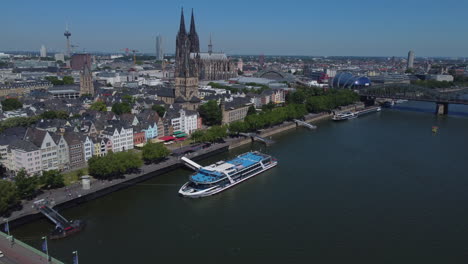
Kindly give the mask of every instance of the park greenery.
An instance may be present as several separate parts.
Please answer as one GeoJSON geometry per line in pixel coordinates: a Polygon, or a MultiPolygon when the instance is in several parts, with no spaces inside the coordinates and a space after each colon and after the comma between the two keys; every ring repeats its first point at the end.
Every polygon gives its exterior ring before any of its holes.
{"type": "Polygon", "coordinates": [[[441,88],[449,88],[455,85],[453,84],[455,83],[446,81],[427,80],[413,80],[415,81],[411,81],[411,84],[423,87],[432,89],[441,88]]]}
{"type": "Polygon", "coordinates": [[[213,126],[206,130],[200,130],[194,131],[191,135],[191,139],[195,142],[218,142],[220,141],[227,136],[227,126],[213,126]]]}
{"type": "Polygon", "coordinates": [[[71,116],[65,111],[46,111],[40,115],[42,119],[67,119],[71,116]]]}
{"type": "Polygon", "coordinates": [[[90,107],[91,110],[99,111],[101,112],[105,112],[107,111],[107,107],[105,103],[101,101],[97,101],[97,102],[92,103],[90,107]]]}
{"type": "Polygon", "coordinates": [[[38,177],[35,175],[29,176],[25,170],[21,169],[17,174],[15,177],[15,183],[19,198],[22,199],[29,199],[33,198],[36,193],[39,186],[39,184],[38,177]]]}
{"type": "MultiPolygon", "coordinates": [[[[47,111],[43,113],[43,114],[35,116],[27,117],[14,117],[6,119],[2,121],[0,121],[0,132],[8,128],[17,127],[28,127],[38,122],[39,120],[44,119],[70,119],[70,117],[68,113],[64,111],[47,111]]],[[[79,114],[74,114],[73,118],[81,116],[79,114]]]]}
{"type": "Polygon", "coordinates": [[[74,84],[74,80],[73,77],[69,76],[64,76],[61,81],[58,77],[54,76],[48,76],[44,78],[55,86],[58,85],[67,85],[74,84]]]}
{"type": "Polygon", "coordinates": [[[0,180],[0,215],[6,212],[7,211],[11,208],[18,204],[19,200],[19,199],[16,187],[14,182],[9,181],[5,180],[0,180]]]}
{"type": "Polygon", "coordinates": [[[359,100],[359,95],[353,91],[345,89],[341,90],[332,89],[326,90],[315,88],[305,88],[301,87],[296,90],[298,91],[288,94],[287,99],[288,104],[305,104],[308,112],[315,113],[330,111],[340,106],[343,106],[351,104],[359,100]]]}
{"type": "Polygon", "coordinates": [[[200,105],[199,110],[198,110],[204,124],[208,126],[219,125],[221,124],[222,118],[222,112],[219,106],[218,105],[217,101],[213,100],[211,100],[206,103],[202,105],[200,105]]]}
{"type": "Polygon", "coordinates": [[[162,144],[160,143],[151,143],[149,142],[143,146],[142,151],[142,157],[145,163],[150,163],[159,162],[166,158],[166,157],[170,155],[171,152],[162,144]]]}
{"type": "Polygon", "coordinates": [[[132,108],[130,104],[126,102],[121,102],[123,103],[114,103],[112,106],[112,112],[118,115],[120,115],[126,113],[130,113],[132,108]]]}
{"type": "Polygon", "coordinates": [[[143,162],[137,154],[133,152],[121,152],[115,153],[111,152],[102,157],[94,156],[88,160],[88,170],[89,174],[98,179],[111,179],[118,178],[122,177],[125,173],[129,173],[136,172],[142,166],[143,162]]]}
{"type": "Polygon", "coordinates": [[[23,105],[18,99],[14,98],[8,98],[2,101],[1,102],[2,106],[2,110],[5,111],[10,111],[22,108],[23,105]]]}
{"type": "Polygon", "coordinates": [[[42,175],[42,176],[39,177],[39,181],[41,185],[42,185],[44,189],[53,189],[60,188],[65,186],[64,177],[59,171],[55,170],[51,170],[49,171],[44,171],[42,175]]]}
{"type": "Polygon", "coordinates": [[[156,105],[156,104],[152,106],[152,110],[157,112],[160,117],[163,117],[166,111],[165,107],[161,105],[156,105]]]}

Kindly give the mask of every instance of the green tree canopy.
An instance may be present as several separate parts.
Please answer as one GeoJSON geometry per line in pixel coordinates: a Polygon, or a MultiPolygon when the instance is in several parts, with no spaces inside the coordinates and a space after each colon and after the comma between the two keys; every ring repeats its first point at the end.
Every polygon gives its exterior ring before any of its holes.
{"type": "Polygon", "coordinates": [[[64,85],[67,85],[74,84],[74,78],[70,76],[64,76],[62,79],[64,85]]]}
{"type": "Polygon", "coordinates": [[[19,196],[19,198],[24,199],[32,198],[36,192],[38,185],[37,177],[35,176],[28,176],[28,175],[24,169],[21,169],[17,174],[15,178],[15,183],[19,196]]]}
{"type": "Polygon", "coordinates": [[[56,170],[52,170],[48,171],[44,171],[41,177],[40,178],[40,182],[43,186],[44,189],[54,189],[59,188],[65,186],[64,179],[63,175],[58,171],[56,170]]]}
{"type": "Polygon", "coordinates": [[[16,187],[14,183],[9,181],[4,180],[0,180],[0,214],[1,214],[5,213],[8,209],[12,207],[18,203],[18,196],[16,187]]]}
{"type": "Polygon", "coordinates": [[[157,162],[162,160],[168,156],[169,156],[171,152],[162,144],[160,143],[152,143],[148,142],[142,149],[142,157],[144,161],[148,163],[157,162]]]}
{"type": "Polygon", "coordinates": [[[211,100],[206,103],[200,106],[199,108],[199,112],[201,117],[204,124],[210,126],[216,125],[220,125],[222,120],[222,113],[220,108],[215,100],[211,100]]]}
{"type": "Polygon", "coordinates": [[[44,119],[67,119],[69,118],[69,114],[65,111],[46,111],[39,116],[44,119]]]}
{"type": "Polygon", "coordinates": [[[227,136],[227,127],[225,126],[213,126],[208,129],[203,131],[201,130],[196,131],[191,134],[191,139],[196,142],[216,142],[221,140],[227,136]]]}
{"type": "Polygon", "coordinates": [[[163,117],[166,111],[165,107],[161,105],[153,105],[152,108],[152,110],[157,112],[160,117],[163,117]]]}
{"type": "Polygon", "coordinates": [[[7,98],[1,102],[3,111],[10,111],[15,110],[21,108],[22,108],[23,105],[22,104],[18,99],[14,98],[7,98]]]}
{"type": "Polygon", "coordinates": [[[250,105],[248,109],[247,115],[250,115],[258,113],[256,111],[256,109],[254,105],[250,105]]]}
{"type": "Polygon", "coordinates": [[[137,170],[143,163],[137,154],[130,152],[121,152],[115,153],[111,152],[103,157],[99,157],[95,156],[88,160],[88,170],[89,174],[96,178],[101,179],[110,179],[122,177],[125,173],[129,173],[137,170]]]}
{"type": "Polygon", "coordinates": [[[91,110],[94,110],[103,112],[107,111],[107,107],[105,103],[101,101],[97,101],[97,102],[92,103],[90,107],[91,110]]]}
{"type": "Polygon", "coordinates": [[[113,112],[118,115],[120,115],[126,113],[130,113],[132,108],[131,107],[128,103],[124,102],[122,103],[114,103],[112,107],[112,112],[113,112]]]}

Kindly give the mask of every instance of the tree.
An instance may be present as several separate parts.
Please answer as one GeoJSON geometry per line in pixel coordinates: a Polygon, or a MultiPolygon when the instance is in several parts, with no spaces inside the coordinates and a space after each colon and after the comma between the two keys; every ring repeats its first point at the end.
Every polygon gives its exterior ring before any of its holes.
{"type": "Polygon", "coordinates": [[[95,110],[98,111],[103,112],[107,111],[107,107],[105,103],[101,101],[97,101],[97,102],[92,103],[90,107],[91,110],[95,110]]]}
{"type": "Polygon", "coordinates": [[[59,188],[65,186],[64,179],[63,175],[58,171],[56,170],[51,170],[49,171],[44,171],[41,177],[40,178],[40,183],[44,185],[44,189],[54,189],[59,188]]]}
{"type": "Polygon", "coordinates": [[[273,102],[269,102],[269,103],[262,106],[262,110],[265,111],[269,111],[274,109],[275,108],[275,104],[273,102]]]}
{"type": "Polygon", "coordinates": [[[153,105],[152,108],[152,110],[157,112],[160,117],[163,117],[166,111],[165,107],[161,105],[153,105]]]}
{"type": "Polygon", "coordinates": [[[14,98],[7,98],[1,102],[3,111],[10,111],[15,110],[21,108],[22,108],[23,105],[22,104],[18,99],[14,98]]]}
{"type": "Polygon", "coordinates": [[[247,114],[247,116],[250,115],[258,113],[256,111],[256,109],[254,105],[250,105],[252,106],[249,106],[247,114]]]}
{"type": "Polygon", "coordinates": [[[220,125],[222,120],[222,113],[220,108],[215,100],[211,100],[206,103],[200,106],[199,108],[199,112],[201,117],[204,124],[210,126],[216,125],[220,125]]]}
{"type": "Polygon", "coordinates": [[[76,174],[78,179],[80,179],[83,175],[84,177],[84,172],[81,168],[80,170],[78,170],[76,174]]]}
{"type": "Polygon", "coordinates": [[[203,141],[205,137],[205,131],[201,130],[197,130],[193,132],[192,131],[191,138],[194,142],[203,142],[203,141]]]}
{"type": "Polygon", "coordinates": [[[171,152],[162,144],[160,143],[152,143],[148,142],[142,149],[142,156],[143,160],[147,163],[151,163],[160,161],[169,156],[171,152]]]}
{"type": "Polygon", "coordinates": [[[70,76],[64,76],[62,79],[63,84],[66,85],[74,84],[74,78],[70,76]]]}
{"type": "Polygon", "coordinates": [[[89,174],[96,178],[101,179],[110,179],[122,177],[125,173],[129,173],[135,171],[142,165],[142,161],[136,153],[130,152],[120,152],[116,153],[110,152],[106,156],[102,157],[95,156],[88,160],[88,170],[89,174]]]}
{"type": "Polygon", "coordinates": [[[14,183],[9,181],[4,180],[0,180],[0,214],[1,214],[5,213],[8,209],[12,207],[18,203],[18,194],[14,183]]]}
{"type": "Polygon", "coordinates": [[[17,174],[15,178],[15,184],[18,192],[19,198],[23,199],[32,198],[36,191],[38,183],[37,178],[36,176],[28,176],[25,170],[21,169],[17,174]]]}
{"type": "Polygon", "coordinates": [[[65,111],[46,111],[39,116],[44,119],[67,119],[69,118],[69,114],[65,111]]]}
{"type": "Polygon", "coordinates": [[[132,108],[131,107],[128,103],[124,102],[122,103],[114,103],[112,107],[112,112],[113,112],[118,115],[120,115],[126,113],[130,113],[132,108]]]}
{"type": "Polygon", "coordinates": [[[237,134],[242,132],[246,132],[248,129],[248,128],[246,123],[242,121],[236,121],[229,124],[229,132],[232,134],[237,134]]]}

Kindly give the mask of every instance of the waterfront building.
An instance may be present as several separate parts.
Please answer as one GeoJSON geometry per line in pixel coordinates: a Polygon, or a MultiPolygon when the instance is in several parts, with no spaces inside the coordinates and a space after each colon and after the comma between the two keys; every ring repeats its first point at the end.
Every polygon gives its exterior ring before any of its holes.
{"type": "MultiPolygon", "coordinates": [[[[190,134],[197,129],[201,128],[201,118],[199,118],[198,112],[191,110],[170,108],[166,113],[165,116],[166,119],[172,127],[174,132],[177,131],[181,131],[187,134],[190,134]]],[[[170,135],[172,134],[167,134],[170,135]]]]}
{"type": "Polygon", "coordinates": [[[44,130],[40,130],[35,128],[28,128],[25,135],[24,140],[28,141],[34,144],[38,148],[40,149],[41,155],[42,166],[42,170],[55,170],[59,168],[58,163],[57,151],[58,149],[57,144],[54,140],[49,132],[44,130]]]}
{"type": "Polygon", "coordinates": [[[84,160],[87,162],[93,155],[94,148],[94,144],[91,137],[89,136],[83,136],[85,137],[81,137],[83,144],[84,160]]]}
{"type": "Polygon", "coordinates": [[[84,152],[83,142],[80,137],[78,133],[74,132],[69,132],[65,133],[64,137],[69,147],[69,153],[70,167],[71,169],[84,167],[85,165],[84,152]]]}
{"type": "Polygon", "coordinates": [[[43,168],[41,162],[42,164],[41,155],[41,149],[31,142],[22,139],[18,139],[9,143],[9,153],[8,157],[9,161],[4,164],[7,169],[11,171],[16,172],[24,168],[26,172],[30,175],[36,174],[41,172],[43,168]]]}
{"type": "Polygon", "coordinates": [[[140,147],[144,145],[147,141],[146,140],[146,132],[141,128],[143,127],[139,126],[133,128],[133,142],[134,146],[138,146],[140,147]]]}
{"type": "Polygon", "coordinates": [[[22,95],[30,93],[31,91],[38,90],[42,90],[42,89],[46,90],[52,87],[51,83],[47,81],[34,81],[30,82],[19,82],[4,84],[0,84],[0,96],[3,97],[7,96],[10,94],[17,94],[21,96],[22,95]]]}
{"type": "Polygon", "coordinates": [[[231,101],[228,101],[222,100],[220,106],[222,113],[222,124],[228,124],[237,121],[242,121],[247,116],[248,110],[250,106],[252,104],[248,98],[235,98],[231,101]]]}
{"type": "Polygon", "coordinates": [[[408,53],[407,65],[407,69],[412,69],[414,66],[414,60],[415,56],[414,51],[410,50],[408,53]]]}
{"type": "Polygon", "coordinates": [[[110,140],[111,151],[116,152],[125,151],[134,148],[133,139],[133,127],[129,126],[125,126],[121,124],[117,124],[114,126],[108,127],[102,131],[102,135],[110,140]]]}
{"type": "Polygon", "coordinates": [[[58,163],[57,165],[59,170],[64,170],[69,169],[70,158],[69,153],[69,148],[68,144],[63,135],[56,134],[52,134],[52,136],[57,146],[57,159],[58,163]]]}

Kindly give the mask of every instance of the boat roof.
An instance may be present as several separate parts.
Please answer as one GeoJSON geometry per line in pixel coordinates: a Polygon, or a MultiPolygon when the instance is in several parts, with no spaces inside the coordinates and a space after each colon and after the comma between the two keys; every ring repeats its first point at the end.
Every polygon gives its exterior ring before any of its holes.
{"type": "Polygon", "coordinates": [[[259,162],[269,156],[256,152],[249,152],[238,156],[232,160],[225,162],[218,162],[218,163],[203,167],[195,174],[190,177],[193,182],[198,183],[209,183],[216,182],[220,180],[225,178],[227,173],[249,167],[259,162]]]}

